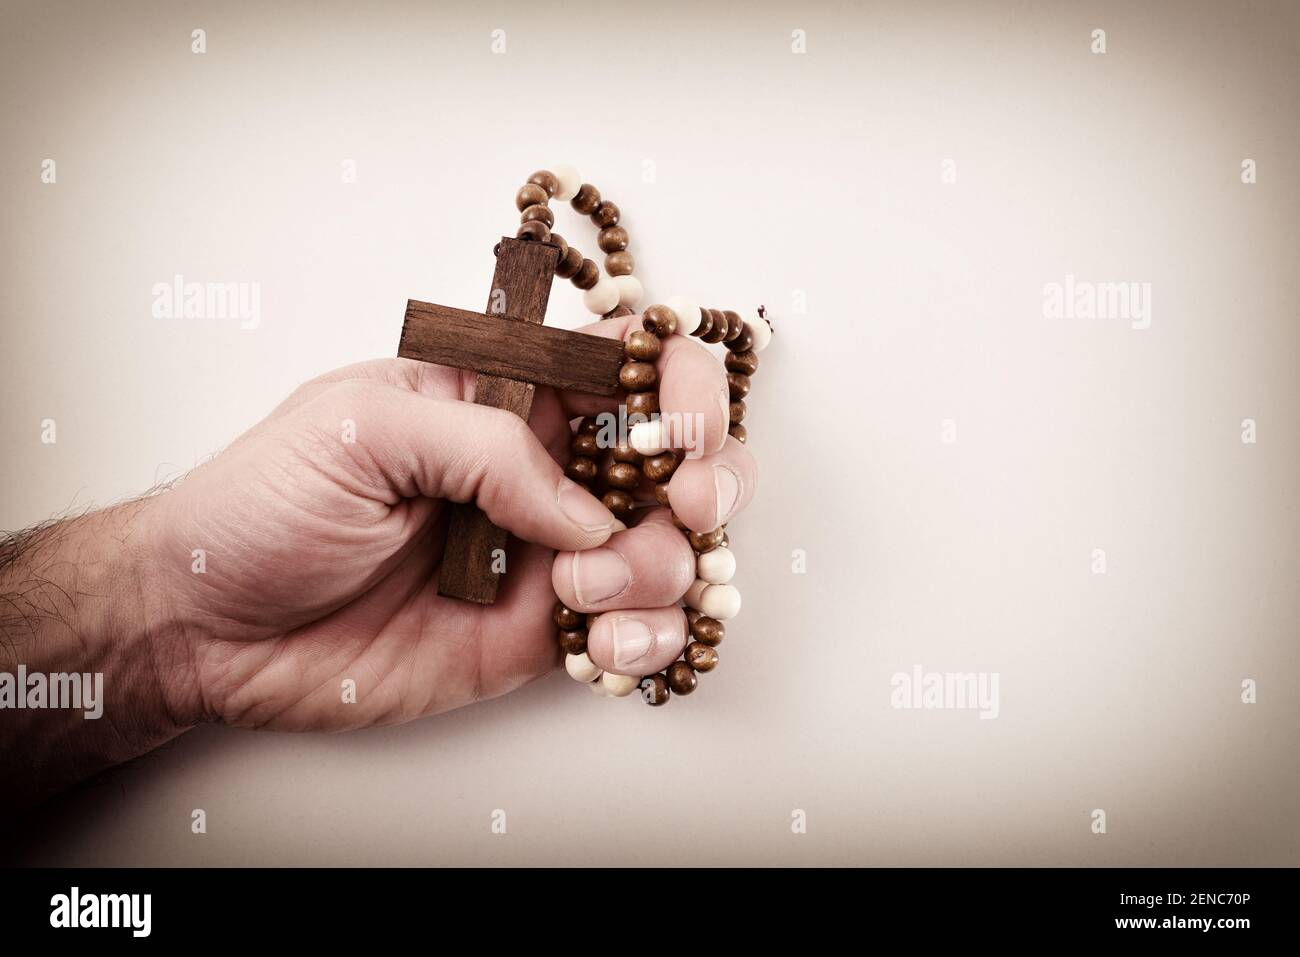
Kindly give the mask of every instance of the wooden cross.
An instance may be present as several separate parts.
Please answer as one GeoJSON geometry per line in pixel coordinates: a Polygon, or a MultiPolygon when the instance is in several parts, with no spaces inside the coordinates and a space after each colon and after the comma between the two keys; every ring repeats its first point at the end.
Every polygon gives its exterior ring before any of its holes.
{"type": "MultiPolygon", "coordinates": [[[[619,387],[618,374],[623,361],[623,342],[542,325],[560,249],[554,244],[503,238],[498,248],[495,272],[486,315],[413,300],[408,301],[398,356],[478,372],[474,402],[510,411],[527,421],[537,384],[599,395],[614,395],[619,387]]],[[[453,505],[439,581],[439,594],[483,604],[493,604],[501,575],[494,569],[507,541],[507,532],[493,525],[473,503],[453,505]]]]}

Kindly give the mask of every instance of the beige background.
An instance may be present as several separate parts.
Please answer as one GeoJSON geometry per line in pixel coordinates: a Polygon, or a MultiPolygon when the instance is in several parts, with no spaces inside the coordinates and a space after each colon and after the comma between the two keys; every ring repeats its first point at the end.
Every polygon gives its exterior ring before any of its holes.
{"type": "MultiPolygon", "coordinates": [[[[718,304],[768,304],[778,326],[751,404],[752,445],[763,467],[757,504],[733,525],[746,604],[704,693],[662,710],[595,699],[558,674],[513,696],[403,727],[329,738],[201,729],[45,813],[20,859],[56,864],[449,863],[1300,864],[1297,572],[1300,568],[1297,183],[1300,16],[1292,3],[684,4],[222,4],[6,4],[0,24],[0,351],[4,355],[0,527],[18,528],[67,509],[132,495],[216,452],[302,380],[338,364],[394,351],[407,296],[478,308],[486,298],[494,239],[513,228],[512,192],[533,168],[568,160],[622,205],[651,297],[683,291],[718,304]],[[173,277],[262,284],[262,326],[151,318],[151,285],[173,277]],[[889,677],[918,663],[929,670],[999,672],[1001,715],[891,709],[889,677]],[[1152,283],[1152,325],[1044,319],[1041,287],[1065,278],[1152,283]],[[209,834],[189,833],[190,810],[207,810],[209,834]],[[1258,680],[1258,704],[1239,702],[1242,679],[1258,680]],[[190,53],[190,30],[207,29],[208,53],[190,53]],[[1107,810],[1108,834],[1090,833],[1091,809],[1107,810]],[[1106,29],[1108,53],[1090,54],[1090,31],[1106,29]],[[1240,183],[1242,159],[1258,161],[1258,184],[1240,183]],[[45,417],[58,421],[58,444],[39,443],[45,417]],[[42,159],[57,160],[58,184],[40,183],[42,159]],[[807,835],[791,834],[792,809],[807,811],[807,835]],[[1106,550],[1108,574],[1091,574],[1092,549],[1106,550]],[[490,814],[507,811],[508,834],[490,834],[490,814]],[[791,30],[807,31],[807,54],[791,54],[791,30]],[[807,574],[791,574],[791,550],[806,550],[807,574]],[[1239,439],[1246,417],[1258,421],[1258,444],[1239,439]],[[489,52],[495,28],[506,30],[507,54],[489,52]],[[356,160],[358,182],[341,183],[342,160],[356,160]],[[940,182],[944,159],[956,161],[957,183],[940,182]],[[954,420],[958,441],[941,443],[942,420],[954,420]]],[[[551,321],[584,322],[578,294],[559,285],[551,321]]],[[[559,229],[589,247],[591,228],[563,209],[559,229]]]]}

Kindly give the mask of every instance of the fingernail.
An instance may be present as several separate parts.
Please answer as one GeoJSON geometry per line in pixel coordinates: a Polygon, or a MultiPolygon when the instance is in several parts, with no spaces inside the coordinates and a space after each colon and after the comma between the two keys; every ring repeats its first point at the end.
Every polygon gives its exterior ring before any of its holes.
{"type": "Polygon", "coordinates": [[[643,622],[636,618],[622,617],[615,620],[612,627],[613,656],[615,668],[622,670],[635,668],[638,662],[647,656],[655,644],[654,635],[643,622]]]}
{"type": "Polygon", "coordinates": [[[739,501],[741,493],[740,479],[734,469],[723,465],[713,465],[716,496],[715,500],[717,520],[716,525],[720,526],[729,520],[739,501]]]}
{"type": "Polygon", "coordinates": [[[631,570],[623,556],[611,548],[601,547],[575,553],[572,561],[572,576],[575,593],[579,603],[585,605],[594,604],[613,598],[627,589],[631,583],[631,570]]]}
{"type": "Polygon", "coordinates": [[[593,532],[610,528],[616,520],[609,510],[586,490],[565,476],[561,481],[557,494],[558,504],[566,516],[586,531],[593,532]]]}

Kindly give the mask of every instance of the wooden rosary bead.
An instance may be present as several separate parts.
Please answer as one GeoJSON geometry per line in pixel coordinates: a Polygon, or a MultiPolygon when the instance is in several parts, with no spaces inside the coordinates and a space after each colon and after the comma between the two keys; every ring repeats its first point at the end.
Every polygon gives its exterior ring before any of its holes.
{"type": "Polygon", "coordinates": [[[591,457],[577,456],[570,460],[565,469],[565,474],[574,481],[584,484],[594,481],[598,473],[597,464],[591,457]]]}
{"type": "Polygon", "coordinates": [[[675,661],[667,670],[666,674],[668,686],[675,695],[687,695],[696,689],[698,682],[695,672],[685,661],[675,661]]]}
{"type": "Polygon", "coordinates": [[[599,677],[602,671],[599,667],[592,662],[586,652],[566,655],[565,662],[566,671],[576,680],[584,683],[592,681],[599,677]]]}
{"type": "Polygon", "coordinates": [[[697,617],[690,625],[691,635],[695,642],[702,643],[707,646],[716,646],[724,640],[726,632],[725,626],[722,622],[696,612],[697,617]]]}
{"type": "Polygon", "coordinates": [[[517,232],[516,238],[541,242],[547,242],[550,238],[549,228],[544,222],[533,220],[522,224],[517,232]]]}
{"type": "MultiPolygon", "coordinates": [[[[634,310],[623,304],[621,303],[602,318],[619,318],[633,314],[634,310]]],[[[633,277],[614,277],[620,279],[631,278],[633,277]]]]}
{"type": "Polygon", "coordinates": [[[589,632],[595,625],[600,615],[599,613],[594,613],[586,615],[586,628],[589,632]]]}
{"type": "Polygon", "coordinates": [[[568,655],[584,654],[587,650],[587,640],[588,632],[584,629],[561,629],[558,633],[558,642],[563,651],[568,655]]]}
{"type": "Polygon", "coordinates": [[[600,230],[598,235],[597,242],[600,249],[606,253],[613,253],[626,250],[629,244],[629,236],[627,230],[621,226],[613,225],[600,230]]]}
{"type": "Polygon", "coordinates": [[[597,417],[591,416],[587,416],[582,419],[577,430],[581,434],[598,435],[601,430],[601,424],[597,417]]]}
{"type": "Polygon", "coordinates": [[[605,481],[611,488],[629,491],[636,490],[640,486],[641,474],[637,467],[629,463],[612,462],[605,468],[605,481]]]}
{"type": "Polygon", "coordinates": [[[744,445],[747,441],[747,431],[744,425],[739,423],[729,425],[728,434],[744,445]]]}
{"type": "Polygon", "coordinates": [[[657,393],[653,391],[644,392],[632,393],[627,396],[624,403],[627,416],[630,418],[635,415],[641,416],[647,420],[660,412],[657,393]]]}
{"type": "Polygon", "coordinates": [[[593,288],[600,279],[600,270],[596,263],[589,259],[584,258],[578,271],[572,279],[574,286],[581,290],[587,290],[593,288]]]}
{"type": "Polygon", "coordinates": [[[643,699],[648,705],[657,707],[666,704],[671,694],[667,678],[661,674],[655,674],[641,679],[640,688],[643,699]]]}
{"type": "Polygon", "coordinates": [[[630,445],[625,442],[620,442],[610,451],[615,462],[631,464],[635,466],[639,467],[644,457],[630,445]]]}
{"type": "Polygon", "coordinates": [[[583,456],[595,459],[600,453],[597,436],[591,433],[580,432],[573,435],[570,445],[570,451],[576,456],[583,456]]]}
{"type": "Polygon", "coordinates": [[[712,330],[712,319],[708,308],[700,308],[700,321],[696,328],[691,334],[698,338],[704,339],[712,330]]]}
{"type": "Polygon", "coordinates": [[[666,483],[675,471],[678,463],[675,453],[671,451],[666,451],[657,455],[646,458],[643,463],[642,470],[646,477],[655,483],[666,483]]]}
{"type": "Polygon", "coordinates": [[[708,617],[721,621],[735,617],[739,613],[742,604],[740,592],[731,584],[713,584],[697,578],[685,593],[684,600],[689,606],[698,610],[708,617]]]}
{"type": "Polygon", "coordinates": [[[612,274],[611,279],[618,291],[620,306],[625,308],[624,314],[631,314],[644,296],[644,289],[640,281],[634,276],[630,274],[612,274]]]}
{"type": "Polygon", "coordinates": [[[689,533],[690,544],[695,551],[700,553],[707,552],[717,547],[721,544],[724,531],[720,526],[712,531],[701,533],[693,531],[689,533]]]}
{"type": "Polygon", "coordinates": [[[582,215],[589,215],[595,212],[601,201],[600,194],[596,187],[584,182],[570,202],[573,209],[582,215]]]}
{"type": "Polygon", "coordinates": [[[529,207],[535,205],[546,205],[550,198],[542,187],[534,183],[529,182],[520,188],[516,196],[516,206],[521,213],[529,207]]]}
{"type": "Polygon", "coordinates": [[[687,607],[684,609],[687,619],[688,627],[693,627],[696,621],[697,621],[702,617],[701,613],[694,609],[687,607]]]}
{"type": "Polygon", "coordinates": [[[752,348],[754,352],[759,353],[770,344],[773,334],[771,325],[765,318],[757,317],[748,322],[753,339],[752,348]]]}
{"type": "Polygon", "coordinates": [[[732,424],[738,424],[743,421],[747,410],[743,400],[735,400],[729,403],[729,422],[732,424]]]}
{"type": "Polygon", "coordinates": [[[569,246],[561,258],[556,268],[556,276],[563,278],[572,278],[577,274],[585,260],[580,251],[575,247],[569,246]]]}
{"type": "Polygon", "coordinates": [[[686,648],[683,657],[687,664],[696,672],[705,673],[711,671],[717,666],[719,659],[718,653],[709,645],[698,642],[692,642],[686,648]]]}
{"type": "Polygon", "coordinates": [[[535,204],[522,211],[521,216],[521,222],[540,221],[549,228],[554,225],[554,213],[545,205],[535,204]]]}
{"type": "Polygon", "coordinates": [[[721,310],[709,309],[709,313],[711,321],[711,328],[709,332],[701,337],[704,342],[714,344],[722,342],[727,334],[729,327],[726,317],[721,310]]]}
{"type": "Polygon", "coordinates": [[[690,529],[680,518],[675,511],[670,511],[670,519],[673,525],[680,530],[686,533],[690,534],[690,529]]]}
{"type": "Polygon", "coordinates": [[[612,489],[603,495],[602,502],[609,511],[619,520],[626,521],[631,515],[634,509],[635,503],[631,495],[624,491],[616,489],[612,489]]]}
{"type": "Polygon", "coordinates": [[[727,371],[738,373],[748,376],[754,375],[758,367],[758,356],[751,350],[738,352],[728,352],[725,357],[724,364],[727,371]]]}
{"type": "Polygon", "coordinates": [[[635,265],[633,255],[625,250],[608,254],[605,259],[606,272],[612,277],[631,275],[635,265]]]}
{"type": "Polygon", "coordinates": [[[668,483],[661,483],[655,485],[654,492],[656,502],[660,505],[666,507],[670,506],[668,495],[668,483]]]}
{"type": "Polygon", "coordinates": [[[590,216],[591,221],[599,228],[606,228],[618,225],[621,215],[619,207],[611,201],[602,201],[590,216]]]}
{"type": "Polygon", "coordinates": [[[742,321],[740,334],[726,341],[726,347],[729,351],[729,355],[732,353],[742,353],[752,349],[753,341],[753,336],[749,325],[742,321]]]}
{"type": "Polygon", "coordinates": [[[545,191],[547,198],[553,197],[559,188],[559,182],[556,176],[548,170],[539,170],[531,175],[528,180],[528,183],[537,185],[545,191]]]}
{"type": "Polygon", "coordinates": [[[726,376],[731,399],[742,399],[749,394],[751,383],[749,377],[741,373],[729,372],[726,376]]]}
{"type": "Polygon", "coordinates": [[[550,242],[559,247],[559,258],[561,261],[567,253],[569,246],[566,240],[558,233],[551,231],[550,242]]]}
{"type": "Polygon", "coordinates": [[[661,343],[658,337],[651,333],[644,330],[635,330],[630,335],[625,343],[624,350],[628,359],[645,362],[653,362],[661,355],[661,343]]]}
{"type": "Polygon", "coordinates": [[[696,556],[696,577],[711,584],[728,584],[734,576],[736,569],[736,558],[729,548],[720,545],[709,551],[696,556]]]}
{"type": "Polygon", "coordinates": [[[730,310],[724,310],[723,314],[728,324],[728,329],[723,341],[729,342],[735,339],[743,332],[744,326],[743,320],[737,312],[730,310]]]}
{"type": "Polygon", "coordinates": [[[624,363],[620,369],[619,376],[620,385],[630,392],[645,392],[651,390],[657,384],[657,374],[655,366],[650,362],[632,361],[624,363]]]}
{"type": "Polygon", "coordinates": [[[557,601],[553,611],[553,620],[557,627],[563,630],[576,629],[581,624],[583,616],[566,606],[561,602],[557,601]]]}
{"type": "Polygon", "coordinates": [[[605,695],[609,697],[625,697],[638,688],[640,681],[637,677],[604,672],[601,677],[599,682],[605,695]]]}
{"type": "Polygon", "coordinates": [[[676,330],[677,324],[676,314],[665,306],[661,305],[650,305],[643,314],[643,328],[647,331],[652,332],[661,339],[671,336],[676,330]]]}

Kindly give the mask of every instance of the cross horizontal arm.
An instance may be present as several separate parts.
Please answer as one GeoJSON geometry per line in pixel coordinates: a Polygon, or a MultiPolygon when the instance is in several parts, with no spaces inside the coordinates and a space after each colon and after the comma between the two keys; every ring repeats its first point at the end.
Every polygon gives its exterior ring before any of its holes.
{"type": "Polygon", "coordinates": [[[624,360],[623,342],[518,320],[505,316],[486,315],[409,299],[398,352],[400,356],[473,371],[478,373],[599,395],[614,395],[619,386],[618,372],[624,360]]]}

